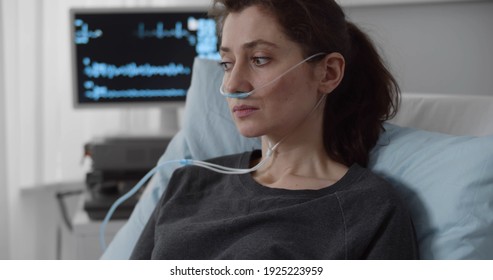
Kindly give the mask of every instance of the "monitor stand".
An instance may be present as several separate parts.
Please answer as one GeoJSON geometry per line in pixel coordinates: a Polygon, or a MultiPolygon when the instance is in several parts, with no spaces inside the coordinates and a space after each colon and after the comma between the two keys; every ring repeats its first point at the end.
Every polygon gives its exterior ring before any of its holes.
{"type": "Polygon", "coordinates": [[[160,108],[134,108],[128,109],[122,114],[121,135],[126,136],[138,137],[139,136],[161,136],[172,137],[177,133],[181,126],[184,109],[184,105],[177,106],[167,106],[160,108]]]}
{"type": "Polygon", "coordinates": [[[175,135],[179,130],[182,126],[184,110],[184,106],[177,106],[175,107],[168,107],[160,109],[160,126],[159,130],[165,135],[175,135]]]}

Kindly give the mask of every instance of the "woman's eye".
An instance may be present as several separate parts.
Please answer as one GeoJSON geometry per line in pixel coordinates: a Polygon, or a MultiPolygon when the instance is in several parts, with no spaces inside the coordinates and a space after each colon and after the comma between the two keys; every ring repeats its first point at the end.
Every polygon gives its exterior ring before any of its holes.
{"type": "Polygon", "coordinates": [[[255,66],[262,66],[266,64],[270,61],[270,58],[266,57],[254,57],[253,56],[252,61],[255,66]]]}
{"type": "Polygon", "coordinates": [[[231,69],[232,65],[232,63],[230,62],[225,62],[223,61],[219,63],[219,64],[225,72],[226,71],[227,71],[231,69]]]}

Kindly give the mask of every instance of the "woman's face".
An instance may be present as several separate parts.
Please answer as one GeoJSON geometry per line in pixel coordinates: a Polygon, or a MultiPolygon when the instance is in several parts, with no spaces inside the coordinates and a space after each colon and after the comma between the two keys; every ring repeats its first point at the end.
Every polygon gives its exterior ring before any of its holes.
{"type": "MultiPolygon", "coordinates": [[[[273,16],[256,6],[252,6],[239,13],[230,13],[225,20],[222,35],[221,50],[222,64],[225,70],[223,87],[226,92],[247,92],[260,87],[276,78],[290,68],[304,59],[300,45],[288,39],[273,16]]],[[[304,120],[312,110],[322,94],[319,90],[315,72],[315,66],[308,63],[303,63],[272,84],[260,89],[250,96],[244,99],[228,98],[228,103],[235,122],[241,134],[247,137],[255,137],[265,135],[278,139],[285,136],[304,120]]]]}

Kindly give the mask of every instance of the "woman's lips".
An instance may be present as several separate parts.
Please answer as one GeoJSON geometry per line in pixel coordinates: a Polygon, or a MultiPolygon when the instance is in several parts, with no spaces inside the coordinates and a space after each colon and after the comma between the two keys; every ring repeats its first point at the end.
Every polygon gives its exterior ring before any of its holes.
{"type": "Polygon", "coordinates": [[[244,105],[236,105],[238,106],[234,106],[232,111],[235,116],[239,118],[245,118],[251,115],[257,111],[259,109],[257,108],[252,106],[244,105]]]}

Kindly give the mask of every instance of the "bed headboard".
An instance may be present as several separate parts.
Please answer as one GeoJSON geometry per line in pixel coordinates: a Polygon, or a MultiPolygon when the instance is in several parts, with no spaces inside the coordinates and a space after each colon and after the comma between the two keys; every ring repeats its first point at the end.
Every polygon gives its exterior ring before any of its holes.
{"type": "Polygon", "coordinates": [[[493,134],[493,96],[465,95],[432,94],[428,93],[404,93],[402,96],[401,105],[398,114],[391,122],[398,125],[420,129],[445,133],[455,135],[471,135],[480,136],[493,134]]]}

